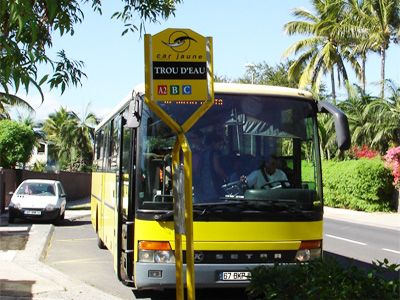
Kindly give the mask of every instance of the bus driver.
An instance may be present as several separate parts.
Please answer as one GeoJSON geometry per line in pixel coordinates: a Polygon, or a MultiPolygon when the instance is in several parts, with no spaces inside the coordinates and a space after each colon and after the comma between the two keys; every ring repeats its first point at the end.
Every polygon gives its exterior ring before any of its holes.
{"type": "Polygon", "coordinates": [[[267,187],[268,188],[272,188],[280,186],[285,187],[289,186],[288,179],[285,173],[281,170],[277,168],[279,163],[274,156],[270,156],[268,161],[262,163],[259,169],[253,171],[247,176],[241,176],[241,181],[245,181],[249,188],[259,189],[267,187]]]}

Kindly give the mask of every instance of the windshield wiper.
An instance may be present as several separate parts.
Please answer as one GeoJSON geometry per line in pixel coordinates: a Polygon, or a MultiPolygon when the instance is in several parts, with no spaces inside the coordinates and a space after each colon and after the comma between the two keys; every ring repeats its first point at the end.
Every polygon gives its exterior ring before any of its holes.
{"type": "Polygon", "coordinates": [[[174,212],[175,211],[171,210],[166,212],[165,212],[161,214],[155,214],[154,216],[154,220],[159,221],[166,221],[173,220],[174,212]]]}
{"type": "Polygon", "coordinates": [[[296,204],[295,200],[278,199],[270,200],[249,200],[241,199],[233,200],[227,197],[228,198],[220,198],[226,201],[224,202],[204,203],[198,204],[194,204],[194,207],[199,208],[203,208],[209,212],[241,212],[245,213],[256,212],[263,212],[273,210],[293,212],[303,212],[296,204]]]}
{"type": "MultiPolygon", "coordinates": [[[[173,221],[174,219],[174,212],[173,210],[169,210],[162,213],[160,213],[154,214],[154,220],[159,221],[173,221]]],[[[201,216],[202,215],[206,214],[206,209],[201,210],[193,209],[193,215],[201,216]]]]}
{"type": "MultiPolygon", "coordinates": [[[[261,213],[270,211],[274,211],[294,213],[303,213],[307,212],[297,206],[295,200],[278,199],[270,200],[269,199],[263,200],[232,200],[232,198],[221,198],[225,202],[197,203],[193,204],[193,216],[204,216],[210,213],[261,213]]],[[[145,213],[154,213],[154,220],[159,221],[174,221],[174,210],[153,211],[149,210],[145,213]]]]}

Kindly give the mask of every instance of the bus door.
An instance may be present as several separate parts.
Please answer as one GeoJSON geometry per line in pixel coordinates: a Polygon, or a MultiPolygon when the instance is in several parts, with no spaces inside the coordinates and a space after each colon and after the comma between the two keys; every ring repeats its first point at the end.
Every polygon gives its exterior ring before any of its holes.
{"type": "Polygon", "coordinates": [[[137,129],[127,128],[125,125],[127,120],[121,115],[120,130],[120,145],[119,176],[117,176],[118,191],[117,212],[118,219],[117,222],[117,264],[116,269],[118,274],[118,278],[125,284],[130,286],[133,285],[133,267],[134,247],[133,243],[134,235],[134,201],[132,196],[134,192],[133,186],[134,178],[134,173],[133,166],[135,161],[134,156],[135,150],[134,135],[137,129]]]}

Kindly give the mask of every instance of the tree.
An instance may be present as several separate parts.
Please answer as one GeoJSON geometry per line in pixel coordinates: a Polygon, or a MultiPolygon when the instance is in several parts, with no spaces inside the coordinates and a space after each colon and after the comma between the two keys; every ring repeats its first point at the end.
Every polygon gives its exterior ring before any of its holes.
{"type": "Polygon", "coordinates": [[[62,108],[54,113],[49,115],[49,117],[44,124],[43,129],[47,136],[48,141],[52,144],[52,155],[58,160],[61,169],[71,171],[88,171],[91,167],[94,138],[94,126],[99,122],[93,113],[88,112],[88,108],[87,106],[84,115],[80,118],[75,112],[69,111],[65,108],[62,108]]]}
{"type": "Polygon", "coordinates": [[[389,147],[398,145],[400,141],[400,89],[393,81],[387,81],[387,87],[391,94],[390,98],[384,99],[377,97],[373,97],[365,93],[359,86],[355,86],[350,89],[350,97],[338,105],[346,114],[349,121],[350,131],[352,134],[352,144],[360,147],[367,146],[372,149],[380,151],[381,155],[385,153],[389,147]]]}
{"type": "Polygon", "coordinates": [[[270,66],[269,64],[264,61],[251,66],[247,69],[245,75],[237,80],[242,83],[250,83],[261,84],[267,85],[289,87],[296,88],[297,86],[298,78],[289,78],[288,72],[291,61],[282,62],[274,66],[270,66]]]}
{"type": "Polygon", "coordinates": [[[351,44],[357,48],[353,49],[362,56],[362,59],[366,59],[366,52],[371,51],[378,52],[381,57],[381,90],[380,97],[384,99],[386,51],[392,41],[397,41],[400,31],[400,0],[365,0],[361,1],[355,0],[349,0],[351,11],[350,17],[342,31],[343,34],[348,35],[355,41],[351,44]]]}
{"type": "Polygon", "coordinates": [[[299,87],[302,88],[310,84],[315,91],[318,92],[322,75],[330,73],[332,93],[333,100],[336,101],[335,79],[335,68],[340,83],[342,77],[345,82],[349,81],[345,65],[345,61],[349,62],[355,70],[357,75],[359,75],[359,65],[355,57],[352,53],[341,47],[340,35],[336,34],[340,31],[341,22],[345,19],[345,6],[343,1],[333,0],[312,0],[312,4],[316,14],[300,8],[296,8],[293,13],[296,18],[300,18],[300,21],[293,21],[284,25],[284,29],[288,35],[299,34],[304,34],[310,36],[302,40],[296,42],[285,51],[284,56],[287,57],[301,53],[292,64],[289,70],[289,78],[299,77],[299,87]]]}
{"type": "Polygon", "coordinates": [[[398,146],[400,142],[400,87],[390,80],[386,80],[386,86],[390,93],[390,97],[386,99],[379,98],[366,105],[364,113],[373,119],[373,131],[374,135],[370,142],[370,146],[380,151],[383,155],[390,146],[398,146]]]}
{"type": "Polygon", "coordinates": [[[349,88],[350,91],[348,99],[340,103],[339,106],[346,114],[348,118],[349,123],[350,131],[352,135],[351,139],[353,145],[362,146],[366,145],[370,146],[375,134],[374,127],[374,123],[376,122],[376,118],[372,115],[365,112],[366,107],[371,103],[377,99],[377,98],[370,95],[364,93],[361,87],[355,85],[349,88]]]}
{"type": "Polygon", "coordinates": [[[35,136],[33,130],[29,127],[21,123],[9,120],[0,120],[0,166],[7,168],[15,168],[17,163],[25,164],[29,159],[31,155],[35,140],[35,136]]]}
{"type": "MultiPolygon", "coordinates": [[[[81,70],[85,64],[81,61],[69,59],[64,50],[58,51],[56,58],[52,58],[47,55],[46,51],[53,46],[53,35],[58,34],[62,36],[68,34],[73,35],[77,24],[83,22],[84,16],[81,6],[86,3],[90,3],[94,11],[101,14],[101,0],[74,0],[42,1],[21,0],[17,1],[1,1],[0,8],[0,89],[0,114],[4,103],[25,102],[16,95],[22,85],[27,93],[30,86],[34,86],[40,94],[43,102],[44,96],[42,90],[43,85],[47,85],[51,88],[61,88],[61,94],[69,84],[77,85],[81,84],[81,79],[87,75],[81,70]],[[50,65],[52,69],[50,73],[38,78],[38,69],[39,65],[50,65]]],[[[125,28],[122,34],[129,32],[143,31],[145,22],[156,22],[161,18],[165,19],[174,13],[176,4],[182,0],[120,0],[121,10],[115,13],[112,17],[123,22],[125,28]]]]}
{"type": "Polygon", "coordinates": [[[34,110],[30,105],[29,103],[18,97],[12,95],[6,96],[0,92],[0,119],[10,119],[10,115],[9,114],[8,109],[14,106],[22,107],[23,108],[30,112],[33,112],[34,110]]]}

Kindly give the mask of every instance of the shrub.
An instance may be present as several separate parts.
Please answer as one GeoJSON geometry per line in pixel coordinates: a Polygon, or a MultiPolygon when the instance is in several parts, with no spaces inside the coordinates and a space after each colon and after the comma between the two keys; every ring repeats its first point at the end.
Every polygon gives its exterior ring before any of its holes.
{"type": "Polygon", "coordinates": [[[358,158],[374,158],[378,156],[379,154],[378,152],[371,149],[367,146],[365,145],[362,147],[355,146],[352,148],[352,152],[353,152],[355,157],[358,158]]]}
{"type": "Polygon", "coordinates": [[[332,258],[326,259],[313,261],[308,264],[300,264],[293,266],[276,265],[272,267],[261,266],[253,270],[250,284],[247,289],[248,294],[255,299],[333,299],[337,300],[346,299],[399,299],[400,288],[400,284],[398,280],[388,280],[383,277],[384,269],[380,267],[384,266],[392,271],[397,271],[400,265],[388,265],[388,261],[382,263],[369,273],[353,266],[347,268],[340,266],[338,262],[332,258]]]}
{"type": "Polygon", "coordinates": [[[388,167],[392,170],[392,174],[394,178],[393,184],[399,191],[400,189],[400,146],[394,148],[392,148],[388,150],[384,158],[385,158],[387,167],[388,167]]]}
{"type": "Polygon", "coordinates": [[[29,127],[21,123],[9,120],[0,120],[0,166],[7,168],[14,168],[17,163],[26,163],[30,158],[35,140],[35,136],[33,130],[29,127]]]}
{"type": "Polygon", "coordinates": [[[358,160],[354,160],[338,162],[328,161],[323,162],[323,174],[324,194],[325,204],[332,207],[336,207],[347,208],[356,210],[371,211],[389,211],[393,205],[392,195],[393,195],[392,177],[389,170],[385,168],[384,163],[379,159],[362,159],[358,160]]]}
{"type": "MultiPolygon", "coordinates": [[[[323,161],[322,165],[323,175],[324,195],[325,205],[333,207],[344,208],[367,211],[388,211],[395,208],[392,197],[394,191],[391,183],[393,179],[390,173],[390,170],[386,169],[384,164],[379,158],[375,159],[365,159],[341,161],[342,162],[332,161],[323,161]]],[[[313,167],[310,162],[302,161],[302,181],[314,181],[314,172],[313,167]]]]}

